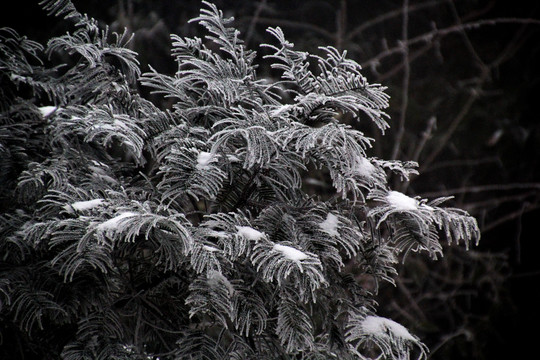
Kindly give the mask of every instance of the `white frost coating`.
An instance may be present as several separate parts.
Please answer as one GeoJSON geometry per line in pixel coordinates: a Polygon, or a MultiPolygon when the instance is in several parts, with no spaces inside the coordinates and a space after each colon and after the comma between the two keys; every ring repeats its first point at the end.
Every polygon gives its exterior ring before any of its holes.
{"type": "Polygon", "coordinates": [[[98,206],[102,203],[103,203],[104,199],[100,198],[97,199],[96,199],[85,201],[81,201],[75,202],[70,205],[66,205],[64,208],[69,211],[72,209],[79,211],[82,211],[89,210],[98,206]]]}
{"type": "Polygon", "coordinates": [[[287,258],[294,261],[300,261],[308,258],[308,255],[303,252],[292,247],[278,244],[274,244],[273,249],[280,252],[287,258]]]}
{"type": "Polygon", "coordinates": [[[359,156],[357,156],[355,160],[354,168],[353,168],[355,172],[363,176],[368,177],[372,175],[377,169],[367,158],[359,156]]]}
{"type": "Polygon", "coordinates": [[[198,153],[197,159],[197,163],[196,168],[200,170],[207,169],[208,169],[210,163],[214,160],[214,155],[211,153],[202,151],[198,153]]]}
{"type": "Polygon", "coordinates": [[[248,226],[236,226],[237,230],[238,230],[237,234],[241,236],[242,236],[248,240],[258,241],[259,240],[265,236],[265,234],[259,231],[248,226]]]}
{"type": "Polygon", "coordinates": [[[319,224],[319,227],[325,232],[331,236],[339,236],[337,229],[339,222],[338,217],[331,213],[328,213],[326,220],[319,224]]]}
{"type": "Polygon", "coordinates": [[[387,202],[391,205],[398,210],[414,210],[418,209],[418,201],[400,192],[396,191],[390,191],[386,197],[387,202]]]}
{"type": "Polygon", "coordinates": [[[57,106],[42,106],[44,107],[39,107],[38,109],[44,118],[48,116],[59,108],[55,107],[57,106]]]}
{"type": "Polygon", "coordinates": [[[115,230],[120,222],[121,221],[126,218],[135,216],[140,215],[137,213],[129,212],[125,212],[100,224],[97,228],[98,230],[105,231],[115,230]]]}
{"type": "Polygon", "coordinates": [[[403,340],[416,341],[416,340],[404,326],[390,319],[382,317],[374,316],[367,316],[361,323],[362,330],[368,334],[376,336],[388,336],[390,333],[394,338],[399,338],[403,340]]]}

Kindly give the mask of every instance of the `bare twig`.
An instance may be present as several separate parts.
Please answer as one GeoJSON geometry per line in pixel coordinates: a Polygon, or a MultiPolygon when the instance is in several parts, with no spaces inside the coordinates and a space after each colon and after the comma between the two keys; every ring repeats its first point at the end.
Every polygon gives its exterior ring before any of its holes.
{"type": "Polygon", "coordinates": [[[504,223],[515,219],[519,218],[525,214],[535,210],[540,209],[540,204],[524,204],[521,208],[517,210],[499,218],[482,227],[481,230],[484,233],[494,229],[504,223]]]}
{"type": "MultiPolygon", "coordinates": [[[[401,62],[395,66],[391,69],[377,76],[377,82],[383,82],[390,78],[394,76],[398,73],[403,70],[406,65],[403,62],[401,62]]],[[[409,62],[407,65],[408,66],[423,55],[428,51],[433,48],[433,44],[427,44],[419,49],[411,53],[411,49],[409,49],[409,62]]]]}
{"type": "MultiPolygon", "coordinates": [[[[436,116],[431,116],[428,121],[426,128],[422,133],[419,142],[412,155],[411,160],[417,162],[422,151],[424,147],[427,142],[432,136],[433,130],[436,126],[436,116]]],[[[411,183],[407,181],[403,183],[401,191],[405,193],[411,183]]]]}
{"type": "Polygon", "coordinates": [[[402,43],[403,65],[404,71],[402,85],[402,94],[399,125],[390,159],[396,159],[401,147],[402,140],[405,132],[405,123],[408,104],[408,96],[410,77],[409,49],[407,44],[408,38],[408,14],[409,0],[404,0],[403,3],[402,32],[402,43]]]}
{"type": "Polygon", "coordinates": [[[476,193],[483,192],[496,191],[523,190],[540,189],[540,183],[511,183],[509,184],[492,184],[488,185],[468,186],[464,187],[431,192],[421,193],[422,197],[435,197],[446,196],[449,194],[476,193]]]}
{"type": "Polygon", "coordinates": [[[435,148],[423,162],[420,168],[420,172],[429,167],[433,161],[437,158],[440,153],[446,146],[446,145],[470,110],[477,99],[479,97],[480,91],[479,92],[481,86],[487,78],[489,73],[487,70],[483,70],[478,82],[479,82],[476,88],[472,90],[469,97],[459,112],[454,118],[450,124],[450,126],[445,130],[444,134],[438,142],[435,148]]]}
{"type": "Polygon", "coordinates": [[[443,168],[452,168],[460,166],[476,166],[484,164],[495,163],[499,163],[501,166],[501,160],[497,157],[484,157],[486,158],[474,159],[464,159],[444,161],[440,161],[434,164],[428,169],[423,169],[423,174],[432,171],[437,170],[443,168]]]}
{"type": "Polygon", "coordinates": [[[336,29],[335,42],[337,50],[343,50],[344,34],[346,33],[347,17],[347,7],[346,0],[341,0],[340,7],[337,13],[336,20],[336,29]]]}
{"type": "Polygon", "coordinates": [[[465,329],[460,329],[453,333],[443,337],[441,341],[432,348],[429,355],[428,354],[428,359],[429,359],[433,358],[433,354],[434,354],[438,351],[446,344],[456,338],[460,336],[470,337],[471,335],[470,331],[469,331],[465,329]]]}
{"type": "MultiPolygon", "coordinates": [[[[502,24],[521,24],[530,25],[528,24],[540,25],[540,20],[527,18],[495,18],[493,19],[489,19],[454,25],[443,29],[436,29],[408,40],[406,45],[410,48],[415,45],[423,43],[430,43],[435,39],[444,37],[451,34],[469,30],[477,29],[484,26],[492,26],[502,24]]],[[[380,63],[383,59],[401,53],[403,44],[398,44],[398,45],[387,49],[381,52],[376,56],[362,63],[362,67],[371,67],[380,63]]]]}
{"type": "Polygon", "coordinates": [[[465,206],[468,211],[473,211],[476,209],[480,209],[487,210],[491,208],[496,208],[501,205],[505,203],[516,202],[522,202],[529,198],[533,197],[538,195],[538,191],[532,191],[526,192],[519,194],[515,195],[503,196],[498,196],[481,201],[475,202],[468,202],[465,206]]]}
{"type": "MultiPolygon", "coordinates": [[[[364,31],[370,27],[374,26],[380,23],[398,16],[402,15],[403,9],[405,8],[401,7],[397,9],[386,13],[364,22],[360,25],[349,32],[348,32],[346,40],[350,41],[354,37],[360,35],[364,31]]],[[[441,0],[437,0],[433,1],[428,1],[420,4],[412,5],[408,6],[407,12],[411,12],[420,10],[429,7],[435,6],[441,3],[441,0]]]]}
{"type": "MultiPolygon", "coordinates": [[[[270,24],[273,26],[280,26],[311,31],[317,34],[322,37],[327,39],[327,41],[332,41],[336,35],[323,28],[306,22],[297,21],[282,19],[275,18],[259,17],[257,22],[264,24],[270,24]]],[[[246,20],[252,21],[254,17],[245,17],[246,20]]]]}
{"type": "MultiPolygon", "coordinates": [[[[481,58],[471,42],[467,33],[464,28],[460,32],[464,40],[466,46],[476,60],[478,65],[482,70],[486,65],[481,58]]],[[[454,1],[448,0],[447,2],[458,25],[463,25],[462,20],[457,11],[454,1]]]]}
{"type": "Polygon", "coordinates": [[[431,116],[428,121],[427,124],[426,128],[422,133],[420,139],[416,148],[411,158],[412,161],[416,161],[416,163],[419,159],[420,154],[428,140],[432,137],[433,130],[436,126],[436,122],[437,118],[435,116],[431,116]]]}
{"type": "Polygon", "coordinates": [[[251,40],[255,30],[255,27],[259,19],[261,11],[266,7],[267,0],[263,0],[261,1],[260,1],[256,9],[252,18],[251,19],[249,27],[246,33],[245,42],[248,46],[251,40]]]}
{"type": "Polygon", "coordinates": [[[404,285],[403,282],[402,278],[398,277],[395,280],[398,288],[403,294],[409,302],[412,308],[415,312],[423,321],[427,321],[426,317],[419,304],[416,298],[412,295],[407,286],[404,285]]]}

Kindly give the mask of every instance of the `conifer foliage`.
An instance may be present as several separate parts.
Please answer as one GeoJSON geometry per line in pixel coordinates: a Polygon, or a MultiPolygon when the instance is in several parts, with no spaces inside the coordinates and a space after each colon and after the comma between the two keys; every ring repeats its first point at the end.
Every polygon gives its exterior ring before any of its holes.
{"type": "Polygon", "coordinates": [[[433,259],[443,255],[440,240],[468,245],[479,240],[477,222],[462,210],[440,206],[447,198],[430,200],[413,198],[389,188],[387,173],[398,173],[404,181],[416,172],[414,163],[376,159],[368,155],[374,140],[351,125],[339,121],[341,114],[350,114],[357,122],[374,122],[381,132],[390,126],[385,111],[389,98],[382,85],[368,83],[357,63],[332,47],[322,47],[319,56],[295,50],[279,27],[267,29],[275,41],[262,46],[272,67],[282,75],[278,81],[257,78],[257,53],[245,47],[233,24],[213,4],[205,2],[197,21],[208,33],[204,38],[172,36],[172,52],[179,69],[172,77],[154,70],[141,74],[135,53],[128,48],[129,37],[99,27],[96,21],[78,12],[69,0],[43,0],[42,8],[73,23],[73,32],[51,39],[45,48],[8,28],[0,29],[0,174],[1,178],[0,254],[0,329],[2,358],[123,359],[396,359],[425,359],[428,351],[419,338],[399,324],[376,314],[375,289],[364,287],[362,279],[393,283],[396,262],[410,251],[425,252],[433,259]],[[311,173],[327,175],[336,194],[329,197],[308,195],[306,188],[311,173]],[[140,85],[167,99],[171,107],[163,108],[140,95],[140,85]],[[48,65],[59,53],[66,62],[64,66],[48,65]]]}

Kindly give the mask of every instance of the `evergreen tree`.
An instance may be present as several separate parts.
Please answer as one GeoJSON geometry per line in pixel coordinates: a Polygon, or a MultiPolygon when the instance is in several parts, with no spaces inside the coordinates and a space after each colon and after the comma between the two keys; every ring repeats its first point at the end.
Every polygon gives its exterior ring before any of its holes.
{"type": "Polygon", "coordinates": [[[468,245],[480,239],[476,221],[463,210],[440,206],[449,198],[419,199],[392,190],[386,180],[391,172],[406,180],[417,171],[415,162],[388,161],[368,156],[374,140],[340,119],[345,113],[359,122],[372,121],[383,134],[388,127],[388,97],[383,86],[369,83],[357,63],[332,47],[322,47],[320,56],[297,51],[278,27],[267,29],[276,41],[264,45],[268,59],[282,78],[274,82],[257,77],[257,53],[244,47],[239,33],[213,4],[205,2],[197,21],[208,34],[203,38],[183,38],[172,34],[172,53],[179,67],[174,77],[153,70],[141,75],[136,54],[128,48],[129,36],[100,28],[95,20],[78,12],[69,0],[43,0],[42,5],[49,13],[73,22],[74,31],[50,40],[45,48],[8,28],[0,29],[0,81],[1,85],[0,150],[1,154],[0,281],[1,356],[5,358],[122,359],[303,359],[426,358],[428,350],[419,338],[394,321],[377,315],[375,297],[379,282],[393,282],[396,263],[410,251],[427,253],[433,260],[443,255],[440,240],[468,245]],[[330,182],[335,192],[327,197],[307,192],[315,176],[330,182]],[[166,98],[169,107],[159,107],[141,94],[139,84],[166,98]],[[45,65],[61,57],[67,66],[45,65]],[[373,279],[375,287],[366,286],[365,279],[373,279]]]}

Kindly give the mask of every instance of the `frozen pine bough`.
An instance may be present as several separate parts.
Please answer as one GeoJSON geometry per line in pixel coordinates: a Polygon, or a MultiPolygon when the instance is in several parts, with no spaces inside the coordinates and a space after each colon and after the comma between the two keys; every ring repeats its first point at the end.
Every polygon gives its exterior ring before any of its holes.
{"type": "Polygon", "coordinates": [[[357,63],[333,47],[321,47],[319,56],[296,50],[279,27],[267,29],[273,40],[264,46],[265,58],[282,76],[272,83],[257,73],[256,52],[245,47],[240,34],[214,5],[205,1],[199,17],[192,19],[206,31],[205,38],[172,36],[172,53],[179,67],[173,76],[152,70],[141,75],[135,53],[127,48],[129,38],[124,34],[113,34],[77,11],[69,0],[46,0],[41,3],[50,14],[75,19],[73,32],[50,40],[47,49],[12,32],[2,29],[0,65],[12,71],[10,90],[27,85],[38,95],[31,99],[6,92],[3,109],[23,108],[18,123],[2,123],[1,149],[11,194],[1,216],[2,252],[5,262],[0,279],[0,313],[15,330],[19,342],[43,355],[70,360],[85,357],[104,359],[426,359],[428,351],[420,338],[395,321],[377,315],[376,288],[365,288],[359,278],[371,277],[375,284],[394,281],[397,262],[412,251],[435,259],[443,255],[441,241],[469,246],[480,239],[476,221],[463,210],[442,206],[448,198],[420,199],[391,189],[386,179],[389,171],[406,180],[417,171],[415,163],[383,160],[369,156],[373,140],[353,126],[340,122],[338,114],[346,114],[359,123],[373,122],[382,134],[389,126],[386,87],[368,82],[357,63]],[[76,57],[76,66],[57,73],[57,69],[35,68],[37,79],[27,70],[43,52],[76,57]],[[314,172],[327,179],[333,190],[314,196],[306,193],[314,172]],[[164,109],[136,92],[142,84],[173,106],[164,109]],[[21,134],[36,128],[30,140],[21,134]]]}

